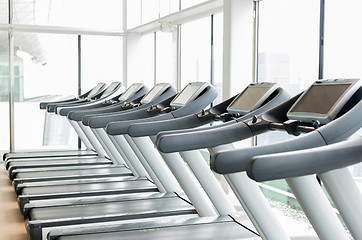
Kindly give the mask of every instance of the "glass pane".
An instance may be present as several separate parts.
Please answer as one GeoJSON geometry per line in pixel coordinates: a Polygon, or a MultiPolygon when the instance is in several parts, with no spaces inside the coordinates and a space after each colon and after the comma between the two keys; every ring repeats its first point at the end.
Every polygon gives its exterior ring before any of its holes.
{"type": "Polygon", "coordinates": [[[174,56],[174,52],[172,46],[172,32],[157,32],[156,35],[156,83],[166,82],[171,83],[176,89],[176,77],[174,69],[176,65],[175,62],[176,58],[174,56]]]}
{"type": "Polygon", "coordinates": [[[181,9],[183,9],[191,7],[199,4],[203,2],[205,2],[208,0],[182,0],[181,3],[181,9]]]}
{"type": "Polygon", "coordinates": [[[146,1],[142,1],[142,24],[144,24],[157,19],[159,18],[159,0],[148,0],[146,1]]]}
{"type": "Polygon", "coordinates": [[[325,15],[325,36],[324,47],[325,53],[324,78],[347,78],[351,77],[356,78],[361,78],[362,74],[361,64],[362,62],[361,56],[362,52],[361,40],[362,42],[362,30],[358,27],[358,23],[362,21],[362,17],[359,10],[362,8],[362,2],[357,0],[348,0],[343,2],[335,1],[330,1],[326,2],[325,15]]]}
{"type": "Polygon", "coordinates": [[[104,82],[108,85],[115,81],[122,82],[123,78],[123,70],[122,66],[123,58],[122,52],[123,43],[122,37],[115,37],[93,36],[82,36],[81,40],[82,60],[82,90],[90,89],[98,83],[100,82],[104,82]]]}
{"type": "Polygon", "coordinates": [[[9,105],[9,68],[8,61],[9,57],[8,52],[8,34],[5,32],[0,32],[0,109],[1,113],[0,124],[0,131],[3,135],[0,139],[0,149],[5,150],[9,149],[9,105]]]}
{"type": "Polygon", "coordinates": [[[103,29],[122,29],[122,1],[116,0],[109,0],[105,1],[97,0],[79,0],[75,1],[71,0],[50,1],[44,0],[35,1],[26,0],[22,1],[14,1],[14,23],[19,24],[42,25],[88,28],[103,29]]]}
{"type": "Polygon", "coordinates": [[[0,23],[7,24],[9,23],[8,16],[8,0],[0,0],[0,23]]]}
{"type": "MultiPolygon", "coordinates": [[[[277,82],[292,95],[294,95],[304,90],[314,81],[318,79],[319,41],[319,1],[308,0],[304,1],[300,0],[272,0],[270,1],[260,2],[260,27],[258,75],[258,81],[277,82]]],[[[271,205],[281,211],[286,215],[300,221],[308,222],[302,211],[295,211],[301,209],[296,199],[292,198],[288,195],[290,191],[287,183],[283,180],[264,182],[261,186],[262,191],[269,200],[271,205]]],[[[257,137],[257,145],[264,145],[284,141],[292,137],[285,132],[280,132],[274,131],[267,134],[263,134],[257,137]]]]}
{"type": "Polygon", "coordinates": [[[319,51],[318,47],[319,41],[319,1],[308,0],[306,1],[273,0],[260,3],[260,33],[259,56],[259,82],[266,81],[277,82],[283,87],[288,90],[290,94],[294,95],[308,87],[312,82],[318,79],[318,55],[319,51]]]}
{"type": "Polygon", "coordinates": [[[210,54],[211,50],[211,22],[210,17],[202,19],[185,24],[181,25],[181,86],[182,88],[188,84],[186,83],[198,81],[203,82],[210,82],[210,65],[211,58],[210,54]]]}
{"type": "Polygon", "coordinates": [[[143,83],[150,88],[154,86],[154,37],[154,33],[149,33],[151,34],[142,35],[141,40],[141,56],[140,60],[141,64],[140,68],[141,70],[141,82],[143,83]]]}
{"type": "MultiPolygon", "coordinates": [[[[355,0],[348,0],[343,2],[335,1],[327,1],[325,8],[325,28],[324,49],[325,53],[324,68],[324,78],[362,78],[362,71],[361,67],[362,61],[361,57],[362,51],[361,40],[362,42],[362,31],[357,27],[358,23],[362,21],[362,17],[359,11],[362,6],[362,2],[355,0]]],[[[352,175],[356,178],[356,182],[362,191],[362,164],[360,163],[350,167],[352,175]]],[[[361,129],[352,137],[357,137],[362,135],[362,129],[361,129]]]]}
{"type": "Polygon", "coordinates": [[[23,149],[40,148],[46,145],[63,145],[75,148],[76,146],[77,138],[66,119],[57,115],[52,114],[48,114],[43,110],[38,109],[40,101],[49,101],[77,95],[78,70],[77,69],[77,36],[41,34],[21,33],[15,33],[15,48],[17,48],[15,62],[15,120],[15,145],[16,149],[23,149]]]}
{"type": "Polygon", "coordinates": [[[216,88],[218,95],[217,99],[213,102],[216,104],[220,103],[222,100],[222,84],[223,76],[222,78],[223,71],[222,73],[223,65],[223,13],[220,13],[213,16],[213,55],[214,53],[213,60],[213,69],[214,85],[216,88]]]}
{"type": "Polygon", "coordinates": [[[133,0],[131,1],[127,1],[127,28],[130,29],[138,26],[141,25],[141,0],[133,0]]]}
{"type": "Polygon", "coordinates": [[[170,14],[175,12],[179,10],[179,0],[159,0],[160,8],[160,17],[162,17],[170,14]]]}

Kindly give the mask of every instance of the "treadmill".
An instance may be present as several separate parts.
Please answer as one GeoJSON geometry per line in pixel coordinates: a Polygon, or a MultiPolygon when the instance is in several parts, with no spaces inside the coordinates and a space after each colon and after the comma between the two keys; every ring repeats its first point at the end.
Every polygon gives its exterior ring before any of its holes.
{"type": "MultiPolygon", "coordinates": [[[[62,171],[54,171],[60,168],[53,168],[52,166],[48,166],[48,172],[49,178],[44,178],[44,174],[42,174],[43,178],[21,179],[14,179],[13,184],[17,194],[21,194],[24,187],[48,186],[69,183],[73,181],[73,183],[81,183],[85,181],[91,182],[92,181],[96,183],[103,182],[108,182],[121,180],[116,178],[110,179],[106,178],[107,175],[102,177],[101,175],[97,176],[86,176],[86,169],[74,171],[72,170],[68,170],[66,171],[68,174],[76,172],[79,174],[77,178],[75,175],[68,175],[69,178],[63,178],[57,179],[57,176],[61,176],[62,171]],[[85,180],[74,180],[77,179],[81,179],[86,178],[85,180]],[[28,181],[33,183],[27,183],[28,181]],[[44,182],[45,179],[48,182],[44,182]],[[69,179],[66,181],[64,180],[69,179]]],[[[141,106],[143,108],[164,101],[162,100],[171,98],[175,95],[175,91],[170,84],[166,83],[159,83],[145,96],[141,99],[140,103],[142,104],[140,107],[131,109],[128,108],[122,112],[129,113],[133,110],[140,110],[141,106]]],[[[110,177],[127,177],[135,175],[140,176],[133,173],[126,168],[121,164],[119,164],[111,167],[115,167],[119,166],[120,168],[110,170],[115,173],[110,177]]],[[[110,172],[104,169],[98,169],[99,174],[110,172]]],[[[127,107],[128,105],[131,103],[127,103],[127,107]]]]}
{"type": "MultiPolygon", "coordinates": [[[[30,158],[31,162],[30,160],[25,158],[15,159],[9,159],[5,161],[5,166],[7,170],[9,176],[11,176],[13,171],[17,169],[26,169],[33,170],[37,168],[41,168],[43,169],[49,167],[55,168],[60,167],[67,167],[85,165],[92,165],[98,167],[102,165],[109,165],[113,163],[107,158],[106,154],[98,154],[98,156],[86,156],[82,157],[76,156],[72,157],[70,156],[66,157],[52,156],[37,158],[30,158]]],[[[91,102],[83,102],[81,106],[102,106],[108,104],[109,100],[114,99],[118,99],[118,101],[131,101],[141,97],[145,94],[146,90],[143,85],[139,84],[140,87],[135,90],[130,88],[131,92],[129,89],[123,93],[119,96],[114,96],[117,92],[121,85],[120,83],[116,82],[110,85],[103,93],[100,97],[99,100],[95,100],[91,102]]],[[[112,159],[114,164],[117,161],[112,159]]]]}
{"type": "MultiPolygon", "coordinates": [[[[53,230],[49,233],[49,239],[73,239],[135,239],[164,239],[172,237],[178,239],[188,239],[192,238],[203,239],[217,238],[222,239],[258,239],[256,231],[247,218],[238,218],[235,214],[235,209],[226,209],[214,202],[213,203],[221,217],[207,217],[184,220],[174,220],[158,221],[142,223],[136,222],[131,224],[115,222],[106,226],[102,224],[83,226],[64,227],[53,230]],[[72,237],[65,237],[65,235],[75,235],[72,237]],[[233,215],[233,218],[224,216],[233,215]]],[[[150,124],[150,126],[147,134],[155,134],[164,126],[169,129],[179,127],[184,128],[188,125],[198,126],[212,122],[216,119],[219,120],[242,116],[238,113],[233,111],[252,96],[254,96],[254,105],[250,107],[248,114],[241,114],[251,116],[255,113],[260,113],[274,107],[289,98],[289,95],[274,83],[264,83],[260,84],[250,84],[248,88],[238,95],[231,98],[207,110],[189,116],[156,122],[147,122],[147,119],[143,120],[142,124],[138,120],[138,124],[145,125],[150,124]],[[233,112],[227,117],[224,113],[233,112]],[[186,125],[181,123],[186,121],[186,125]],[[152,129],[157,129],[153,133],[152,129]]],[[[289,239],[282,231],[277,224],[273,223],[274,232],[278,237],[278,239],[289,239]]],[[[213,176],[207,180],[211,183],[211,188],[216,189],[220,186],[218,182],[214,182],[212,178],[215,178],[206,166],[206,170],[213,176]]],[[[203,167],[198,165],[199,172],[193,167],[194,173],[198,175],[209,176],[203,167]]],[[[113,123],[119,126],[117,130],[115,125],[112,131],[117,132],[123,132],[126,127],[123,123],[113,123]]],[[[130,123],[129,131],[136,124],[130,123]]],[[[227,200],[220,205],[228,205],[227,200]]],[[[210,189],[204,189],[209,194],[210,189]]],[[[225,192],[221,189],[220,195],[225,192]]],[[[207,140],[212,142],[212,137],[207,140]]],[[[182,186],[182,180],[178,179],[182,186]]],[[[194,162],[200,159],[193,159],[194,162]]],[[[199,163],[205,162],[203,159],[199,163]]],[[[177,172],[172,171],[177,176],[177,172]]],[[[176,161],[173,157],[172,161],[176,161]]]]}
{"type": "MultiPolygon", "coordinates": [[[[70,155],[73,156],[74,154],[79,155],[83,154],[86,155],[94,155],[94,152],[88,149],[86,150],[81,150],[83,151],[75,150],[40,150],[42,151],[37,150],[17,152],[9,152],[4,154],[3,157],[3,161],[6,161],[8,159],[17,158],[25,158],[40,157],[44,155],[48,156],[49,155],[53,155],[58,154],[62,156],[66,156],[70,155]]],[[[98,83],[97,85],[87,92],[77,97],[63,100],[59,101],[47,102],[41,102],[40,105],[40,109],[46,109],[46,105],[50,103],[59,103],[72,102],[83,101],[86,99],[91,99],[95,98],[101,94],[106,86],[106,84],[104,83],[98,83]]]]}
{"type": "Polygon", "coordinates": [[[250,177],[258,181],[262,179],[269,180],[317,174],[322,182],[354,239],[362,239],[362,233],[361,227],[362,222],[361,218],[362,210],[362,194],[355,181],[346,167],[362,162],[362,136],[325,146],[301,150],[262,155],[253,157],[250,161],[251,167],[247,170],[250,177]],[[274,171],[279,168],[283,169],[283,171],[274,171]]]}
{"type": "MultiPolygon", "coordinates": [[[[49,199],[49,196],[56,198],[73,197],[79,194],[80,200],[75,204],[63,203],[59,204],[54,200],[55,204],[48,201],[46,205],[41,205],[45,201],[31,202],[24,207],[27,218],[26,222],[26,226],[32,239],[37,239],[41,238],[43,229],[65,225],[72,225],[104,221],[112,221],[133,218],[140,218],[158,216],[197,214],[195,210],[190,203],[172,193],[168,193],[164,194],[160,193],[155,197],[148,195],[146,199],[141,193],[139,196],[129,195],[118,196],[103,198],[102,202],[91,202],[92,199],[83,199],[86,193],[81,193],[79,189],[84,188],[90,190],[90,196],[95,195],[96,185],[92,184],[83,184],[81,185],[76,185],[72,188],[68,185],[63,185],[63,191],[74,191],[62,194],[61,186],[55,186],[56,192],[52,194],[48,194],[44,199],[49,199]]],[[[210,84],[204,83],[191,83],[178,95],[174,99],[178,104],[180,99],[184,99],[187,104],[184,106],[180,105],[173,111],[184,111],[183,108],[191,110],[207,106],[216,96],[216,91],[210,84]],[[192,105],[201,105],[196,107],[192,105]],[[193,100],[187,101],[191,98],[193,100]]],[[[142,180],[136,181],[121,182],[113,185],[113,188],[105,183],[102,185],[110,188],[102,194],[110,194],[117,186],[119,192],[128,193],[137,192],[137,186],[142,180]]],[[[34,197],[43,197],[47,194],[39,194],[39,188],[33,190],[38,194],[34,197]]],[[[43,188],[44,192],[51,191],[53,187],[43,188]]],[[[23,198],[25,196],[19,196],[19,203],[23,198]]],[[[72,201],[72,199],[67,200],[72,201]]]]}
{"type": "MultiPolygon", "coordinates": [[[[304,165],[298,164],[300,173],[306,173],[299,175],[289,171],[300,158],[287,160],[291,163],[279,162],[279,155],[275,155],[274,161],[263,160],[263,155],[250,161],[254,156],[316,147],[343,140],[348,137],[361,127],[362,122],[360,118],[362,90],[360,79],[332,79],[317,81],[301,95],[296,97],[274,109],[245,121],[235,122],[228,126],[211,128],[205,131],[198,130],[179,133],[167,133],[160,134],[158,140],[159,148],[165,151],[178,149],[174,141],[191,142],[188,149],[194,149],[193,144],[198,144],[198,147],[213,147],[215,151],[210,164],[212,169],[219,173],[229,175],[248,172],[249,176],[259,181],[272,180],[274,175],[280,178],[285,177],[287,182],[313,226],[320,239],[350,239],[336,215],[327,198],[313,175],[309,175],[303,168],[309,168],[304,165]],[[217,137],[221,135],[221,131],[230,132],[229,137],[235,140],[248,138],[272,130],[283,130],[295,136],[305,133],[309,134],[284,142],[250,148],[234,149],[216,149],[213,144],[201,146],[198,142],[212,134],[217,137]]],[[[324,173],[319,175],[329,175],[329,179],[343,179],[347,172],[324,173]]],[[[312,162],[313,158],[305,161],[312,162]]]]}

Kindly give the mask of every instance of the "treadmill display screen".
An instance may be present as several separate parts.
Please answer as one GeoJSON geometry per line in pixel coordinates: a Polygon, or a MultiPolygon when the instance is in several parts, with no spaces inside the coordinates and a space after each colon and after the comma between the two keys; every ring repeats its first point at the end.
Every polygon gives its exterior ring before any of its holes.
{"type": "Polygon", "coordinates": [[[160,89],[161,91],[164,87],[164,85],[163,84],[159,84],[155,86],[147,93],[147,95],[142,98],[141,102],[144,104],[148,103],[154,99],[155,97],[160,95],[160,89]]]}
{"type": "Polygon", "coordinates": [[[104,96],[105,97],[111,94],[119,85],[119,83],[115,82],[113,83],[103,92],[102,97],[104,96]]]}
{"type": "Polygon", "coordinates": [[[133,84],[120,96],[120,100],[127,100],[131,95],[135,93],[135,92],[139,87],[139,85],[137,84],[133,84]]]}
{"type": "Polygon", "coordinates": [[[89,94],[90,97],[92,97],[97,94],[104,85],[104,83],[98,83],[91,91],[89,94]]]}
{"type": "Polygon", "coordinates": [[[352,85],[350,84],[336,84],[334,85],[327,84],[323,85],[313,85],[303,96],[298,102],[289,112],[294,113],[298,112],[299,113],[305,112],[306,113],[313,113],[325,115],[329,114],[349,87],[352,85]]]}
{"type": "Polygon", "coordinates": [[[188,85],[172,102],[172,104],[176,105],[180,105],[183,106],[191,99],[198,90],[200,87],[200,85],[188,85]]]}
{"type": "Polygon", "coordinates": [[[251,111],[258,102],[265,94],[270,88],[271,87],[251,87],[249,86],[238,96],[236,100],[235,99],[231,105],[230,105],[229,109],[236,111],[239,109],[243,111],[243,112],[247,111],[247,112],[251,111]]]}

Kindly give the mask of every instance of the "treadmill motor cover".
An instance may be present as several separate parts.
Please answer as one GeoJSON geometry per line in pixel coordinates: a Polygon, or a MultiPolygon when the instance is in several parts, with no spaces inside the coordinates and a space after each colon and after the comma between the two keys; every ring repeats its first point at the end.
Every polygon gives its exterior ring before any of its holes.
{"type": "Polygon", "coordinates": [[[292,120],[300,120],[304,122],[311,122],[318,121],[324,125],[334,119],[335,117],[345,104],[358,89],[361,85],[361,81],[357,79],[335,79],[331,80],[317,81],[306,91],[300,97],[287,113],[288,118],[292,120]]]}

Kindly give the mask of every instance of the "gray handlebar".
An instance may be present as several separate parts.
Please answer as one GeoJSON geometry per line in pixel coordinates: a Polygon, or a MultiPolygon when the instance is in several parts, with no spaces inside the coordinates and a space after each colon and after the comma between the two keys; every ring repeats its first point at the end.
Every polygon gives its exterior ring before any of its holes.
{"type": "Polygon", "coordinates": [[[160,115],[152,117],[137,119],[131,120],[133,121],[121,121],[111,122],[107,124],[106,128],[106,132],[111,135],[118,135],[127,134],[129,126],[132,124],[137,123],[149,122],[156,121],[172,119],[173,117],[171,113],[167,113],[167,114],[160,115]]]}
{"type": "Polygon", "coordinates": [[[138,119],[143,118],[148,118],[149,114],[146,109],[139,109],[141,110],[130,111],[126,111],[110,115],[102,116],[89,116],[89,119],[87,115],[83,117],[82,121],[84,125],[88,125],[92,128],[103,128],[107,126],[110,122],[122,121],[138,119]]]}
{"type": "Polygon", "coordinates": [[[190,115],[184,117],[173,119],[153,122],[141,123],[136,123],[129,126],[128,130],[128,134],[133,137],[150,136],[155,135],[162,131],[172,130],[177,129],[184,129],[198,127],[201,123],[200,119],[195,115],[190,115]]]}
{"type": "Polygon", "coordinates": [[[362,137],[353,140],[349,140],[330,145],[315,148],[296,151],[257,156],[252,159],[249,164],[249,168],[247,172],[249,176],[257,181],[263,181],[307,175],[321,173],[349,166],[358,163],[362,161],[362,137]]]}
{"type": "Polygon", "coordinates": [[[208,129],[209,130],[201,129],[195,131],[173,134],[162,135],[157,138],[157,143],[158,149],[162,152],[166,153],[184,151],[213,147],[224,144],[243,139],[248,138],[254,136],[251,130],[246,123],[242,122],[236,122],[236,123],[229,125],[221,127],[208,129]]]}
{"type": "Polygon", "coordinates": [[[228,174],[232,173],[245,171],[248,169],[248,165],[251,158],[258,155],[290,151],[297,150],[326,145],[325,141],[317,130],[310,133],[291,140],[273,144],[263,146],[259,146],[219,152],[214,155],[211,159],[210,164],[211,169],[216,172],[222,174],[228,174]]]}

